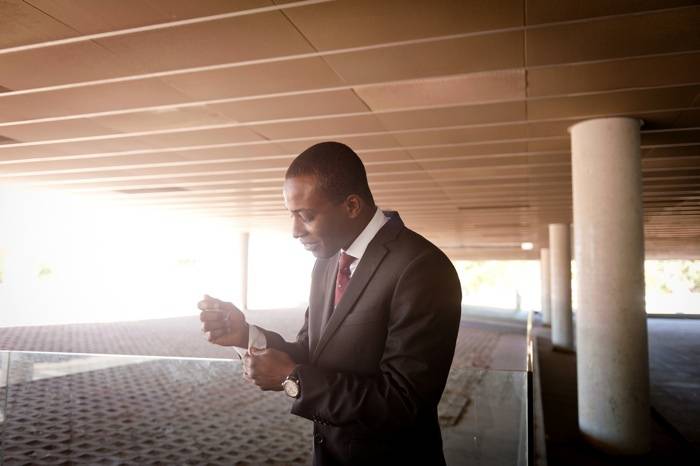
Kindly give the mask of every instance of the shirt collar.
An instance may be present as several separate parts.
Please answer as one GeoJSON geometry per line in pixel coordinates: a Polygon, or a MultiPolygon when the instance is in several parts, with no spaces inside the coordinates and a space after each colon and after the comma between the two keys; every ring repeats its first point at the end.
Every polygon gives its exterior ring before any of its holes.
{"type": "Polygon", "coordinates": [[[356,238],[347,250],[340,250],[343,252],[358,259],[355,263],[357,263],[362,258],[370,242],[389,219],[380,208],[376,208],[376,212],[370,221],[361,233],[356,238]]]}

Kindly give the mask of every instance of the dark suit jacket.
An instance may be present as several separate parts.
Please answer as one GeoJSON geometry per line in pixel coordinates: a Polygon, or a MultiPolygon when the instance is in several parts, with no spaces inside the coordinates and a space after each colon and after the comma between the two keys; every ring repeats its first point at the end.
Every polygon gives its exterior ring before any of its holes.
{"type": "Polygon", "coordinates": [[[293,404],[292,413],[314,421],[314,465],[353,464],[357,465],[380,464],[439,465],[444,463],[437,409],[452,361],[461,313],[461,287],[455,270],[448,258],[436,246],[406,227],[396,213],[382,228],[370,243],[351,279],[345,294],[322,329],[323,314],[330,311],[337,270],[338,254],[328,259],[318,259],[313,269],[310,299],[305,322],[295,342],[286,342],[276,333],[265,331],[269,347],[287,352],[298,365],[296,371],[300,381],[301,395],[293,404]]]}

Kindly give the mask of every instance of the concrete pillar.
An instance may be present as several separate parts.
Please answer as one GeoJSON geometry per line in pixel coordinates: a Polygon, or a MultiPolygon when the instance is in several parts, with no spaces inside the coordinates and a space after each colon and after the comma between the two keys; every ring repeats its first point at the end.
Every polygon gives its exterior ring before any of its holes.
{"type": "Polygon", "coordinates": [[[242,232],[240,235],[240,275],[241,279],[240,284],[240,293],[241,297],[240,308],[242,310],[248,310],[248,283],[249,269],[248,265],[249,245],[249,232],[242,232]]]}
{"type": "Polygon", "coordinates": [[[573,321],[571,299],[571,257],[570,226],[566,224],[549,224],[550,266],[550,280],[552,331],[552,344],[555,349],[573,351],[574,347],[573,321]]]}
{"type": "Polygon", "coordinates": [[[541,289],[541,300],[542,320],[543,324],[548,326],[551,325],[551,307],[550,284],[550,265],[549,248],[542,248],[540,252],[541,289]]]}
{"type": "Polygon", "coordinates": [[[642,454],[650,449],[650,421],[647,331],[644,297],[644,245],[639,120],[627,118],[602,118],[579,123],[570,128],[572,141],[573,205],[576,244],[578,299],[577,338],[578,409],[580,431],[591,443],[608,452],[619,454],[642,454]]]}

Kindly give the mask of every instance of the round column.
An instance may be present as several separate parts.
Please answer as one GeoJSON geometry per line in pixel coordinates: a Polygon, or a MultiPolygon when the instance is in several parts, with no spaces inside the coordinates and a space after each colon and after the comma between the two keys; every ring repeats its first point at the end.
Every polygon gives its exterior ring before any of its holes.
{"type": "Polygon", "coordinates": [[[558,350],[574,351],[574,340],[571,295],[571,253],[570,228],[569,224],[549,224],[550,273],[551,277],[550,282],[552,331],[551,331],[553,347],[558,350]]]}
{"type": "Polygon", "coordinates": [[[589,442],[606,451],[618,454],[642,454],[650,449],[650,421],[647,331],[644,297],[644,243],[639,120],[627,118],[603,118],[578,123],[570,128],[572,140],[573,204],[578,289],[577,342],[578,409],[580,431],[589,442]]]}
{"type": "Polygon", "coordinates": [[[551,325],[551,307],[550,284],[550,265],[549,248],[542,248],[540,252],[541,289],[541,299],[542,321],[544,325],[551,325]]]}

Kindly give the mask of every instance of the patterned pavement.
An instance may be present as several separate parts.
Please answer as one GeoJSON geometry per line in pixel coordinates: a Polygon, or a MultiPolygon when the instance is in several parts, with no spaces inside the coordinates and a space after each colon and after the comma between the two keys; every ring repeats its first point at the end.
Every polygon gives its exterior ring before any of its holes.
{"type": "MultiPolygon", "coordinates": [[[[262,392],[242,378],[238,361],[177,358],[231,358],[231,349],[215,347],[203,339],[196,316],[152,321],[0,329],[0,349],[165,356],[170,358],[90,356],[55,354],[11,353],[9,389],[2,420],[4,464],[133,464],[292,465],[310,462],[311,422],[289,414],[290,400],[278,392],[262,392]]],[[[449,464],[461,464],[464,456],[463,429],[474,427],[468,413],[474,397],[492,361],[502,334],[492,328],[483,329],[473,326],[461,326],[453,366],[439,410],[446,450],[460,452],[458,457],[447,455],[449,464]]],[[[294,335],[300,322],[300,314],[290,311],[282,316],[269,313],[251,320],[279,331],[288,338],[294,335]]],[[[7,357],[1,364],[7,369],[7,357]]]]}

